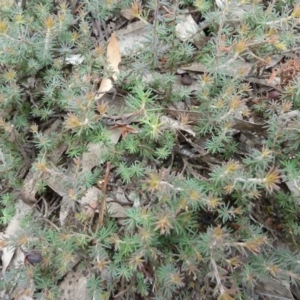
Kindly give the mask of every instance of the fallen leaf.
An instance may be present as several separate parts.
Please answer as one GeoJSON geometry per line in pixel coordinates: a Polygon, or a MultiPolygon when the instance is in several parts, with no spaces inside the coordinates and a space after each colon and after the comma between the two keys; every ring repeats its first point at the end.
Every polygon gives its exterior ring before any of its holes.
{"type": "MultiPolygon", "coordinates": [[[[88,151],[84,152],[82,158],[82,172],[86,172],[91,171],[91,169],[100,164],[105,162],[104,161],[103,157],[107,147],[103,144],[105,143],[99,143],[95,144],[93,143],[89,143],[87,147],[88,151]]],[[[113,145],[117,144],[117,143],[120,138],[121,134],[120,130],[115,129],[111,129],[110,131],[109,129],[110,144],[113,145]]]]}
{"type": "Polygon", "coordinates": [[[280,278],[279,280],[275,278],[262,278],[256,283],[255,288],[255,294],[263,296],[263,299],[269,300],[274,299],[278,299],[293,300],[294,298],[290,290],[290,286],[288,278],[280,278]]]}
{"type": "MultiPolygon", "coordinates": [[[[15,211],[16,211],[14,216],[8,225],[6,229],[5,234],[2,234],[1,239],[6,240],[16,235],[16,233],[20,230],[22,218],[31,213],[32,207],[23,202],[21,199],[18,199],[15,206],[15,211]]],[[[9,265],[13,265],[16,266],[24,262],[24,254],[19,250],[12,246],[8,245],[8,246],[2,248],[2,258],[1,256],[2,262],[2,274],[4,275],[9,265]]]]}
{"type": "Polygon", "coordinates": [[[176,33],[179,39],[185,42],[188,41],[193,42],[191,43],[195,44],[198,49],[201,49],[206,42],[207,40],[204,32],[203,31],[199,31],[199,28],[197,24],[191,15],[187,15],[180,18],[180,20],[176,26],[176,33]]]}
{"type": "Polygon", "coordinates": [[[141,198],[139,194],[134,191],[131,192],[131,193],[127,195],[128,199],[133,202],[133,207],[140,207],[141,205],[141,198]]]}
{"type": "Polygon", "coordinates": [[[59,286],[59,290],[62,294],[60,299],[68,299],[77,300],[86,299],[90,299],[87,287],[87,282],[92,275],[92,270],[89,268],[81,269],[79,266],[69,272],[68,272],[66,276],[64,277],[59,286]]]}
{"type": "Polygon", "coordinates": [[[81,202],[87,214],[88,214],[91,212],[95,212],[99,203],[99,199],[104,196],[103,195],[102,191],[95,187],[90,187],[92,188],[88,189],[85,195],[81,200],[81,202]],[[91,211],[92,210],[94,211],[91,211]]]}
{"type": "Polygon", "coordinates": [[[123,206],[118,203],[114,202],[109,202],[107,206],[108,213],[110,214],[112,218],[123,218],[127,217],[126,210],[123,206]]]}
{"type": "Polygon", "coordinates": [[[151,29],[145,22],[141,21],[136,21],[138,22],[131,23],[123,29],[120,30],[116,32],[116,33],[118,37],[121,54],[124,56],[131,54],[131,53],[133,49],[136,53],[138,48],[144,48],[147,42],[148,42],[148,38],[147,38],[151,32],[151,29]]]}
{"type": "MultiPolygon", "coordinates": [[[[113,71],[112,77],[114,80],[116,79],[118,74],[119,74],[119,70],[118,66],[121,60],[121,55],[120,50],[119,43],[114,33],[112,33],[109,44],[108,44],[107,48],[107,52],[108,68],[111,68],[113,71]]],[[[111,79],[107,78],[103,78],[103,80],[102,80],[95,100],[98,100],[102,98],[104,94],[110,90],[113,86],[111,79]]]]}

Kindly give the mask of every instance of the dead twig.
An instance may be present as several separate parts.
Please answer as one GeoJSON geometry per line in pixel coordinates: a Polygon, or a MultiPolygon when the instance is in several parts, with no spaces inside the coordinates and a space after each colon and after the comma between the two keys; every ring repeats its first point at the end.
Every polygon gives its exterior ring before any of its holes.
{"type": "Polygon", "coordinates": [[[158,13],[160,1],[158,0],[156,0],[156,5],[154,15],[153,33],[153,64],[155,69],[158,65],[158,39],[157,35],[158,17],[158,13]]]}
{"type": "Polygon", "coordinates": [[[103,196],[101,200],[100,199],[99,207],[100,205],[99,212],[99,227],[100,229],[103,225],[104,218],[104,214],[106,209],[106,200],[107,188],[110,171],[110,162],[107,163],[107,165],[104,179],[103,186],[103,190],[102,188],[103,194],[103,196]]]}
{"type": "Polygon", "coordinates": [[[131,113],[123,114],[125,115],[110,116],[106,114],[103,114],[101,117],[104,119],[111,119],[115,121],[117,120],[121,120],[128,119],[132,117],[136,116],[142,113],[144,111],[142,110],[138,110],[138,111],[131,113]]]}

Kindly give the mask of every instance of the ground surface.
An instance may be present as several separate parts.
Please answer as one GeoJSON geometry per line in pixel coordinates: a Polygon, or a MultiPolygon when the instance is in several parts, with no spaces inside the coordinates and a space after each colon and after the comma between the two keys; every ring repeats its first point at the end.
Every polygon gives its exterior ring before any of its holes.
{"type": "MultiPolygon", "coordinates": [[[[249,255],[271,250],[261,250],[263,242],[250,245],[243,241],[243,226],[257,226],[268,239],[269,246],[297,251],[299,243],[295,234],[288,235],[287,214],[278,201],[278,190],[290,195],[294,202],[299,196],[298,173],[290,178],[280,161],[291,159],[299,169],[298,137],[286,137],[285,128],[293,130],[299,122],[298,102],[287,87],[294,85],[300,71],[300,62],[297,54],[298,40],[284,48],[282,35],[298,30],[298,22],[277,24],[277,20],[267,21],[276,24],[263,40],[256,39],[244,28],[245,14],[252,13],[253,7],[241,4],[230,18],[224,11],[229,10],[226,3],[211,3],[211,9],[223,20],[215,23],[197,9],[196,1],[179,5],[156,1],[159,5],[151,9],[147,0],[140,4],[134,3],[121,11],[115,9],[101,21],[91,11],[85,10],[90,40],[93,44],[91,58],[77,46],[64,57],[64,63],[55,60],[34,75],[25,75],[17,81],[23,90],[23,100],[31,109],[26,123],[28,130],[16,126],[16,120],[26,109],[19,110],[12,106],[9,113],[2,111],[3,143],[11,142],[20,159],[14,175],[20,184],[11,185],[13,178],[3,178],[2,196],[9,192],[14,198],[14,216],[3,225],[2,265],[3,275],[8,281],[1,286],[3,299],[130,299],[174,299],[180,295],[181,299],[216,299],[224,294],[222,299],[251,299],[287,299],[299,299],[299,293],[289,279],[298,280],[299,273],[270,272],[274,277],[258,280],[249,293],[237,287],[240,283],[228,279],[237,269],[244,269],[249,255]],[[209,263],[198,264],[195,252],[186,249],[195,247],[175,240],[184,237],[210,236],[210,228],[228,228],[226,244],[221,238],[216,243],[231,245],[218,248],[227,258],[238,257],[238,263],[226,266],[220,257],[207,256],[209,263]],[[180,275],[170,295],[157,291],[166,290],[168,286],[156,273],[156,268],[171,275],[161,267],[171,262],[180,275]],[[150,225],[154,219],[151,234],[159,235],[149,251],[157,251],[152,257],[133,237],[141,240],[144,236],[135,234],[146,228],[148,213],[150,225]],[[55,75],[64,77],[64,87],[54,93],[54,97],[65,97],[66,101],[49,102],[45,90],[55,75]],[[190,214],[193,222],[189,230],[183,234],[180,226],[189,220],[183,217],[190,214]],[[142,278],[135,277],[122,265],[136,264],[136,271],[142,278]],[[23,217],[34,218],[26,224],[40,224],[26,232],[23,217]],[[246,244],[244,250],[229,250],[234,243],[246,244]],[[55,69],[55,63],[62,64],[58,75],[49,71],[55,69]],[[95,59],[95,55],[102,58],[90,66],[87,59],[95,59]],[[227,172],[222,180],[216,179],[222,170],[227,172]],[[82,84],[82,96],[76,95],[77,87],[82,84]],[[144,292],[139,280],[147,284],[148,292],[144,292]],[[214,87],[203,88],[211,83],[222,92],[215,92],[214,87]],[[193,194],[202,199],[192,203],[193,194]],[[14,124],[8,136],[6,126],[14,124]],[[114,227],[105,238],[105,229],[114,227]],[[101,288],[97,286],[96,278],[101,278],[101,288]],[[280,117],[271,123],[273,113],[280,117]],[[207,190],[196,190],[203,183],[207,190]],[[202,58],[210,55],[211,64],[202,58]],[[43,119],[42,108],[49,114],[43,119]],[[42,285],[36,278],[46,278],[42,285]],[[8,277],[20,274],[15,281],[8,277]],[[234,191],[240,179],[240,190],[234,191]],[[189,254],[193,263],[187,265],[189,254]],[[113,275],[113,263],[118,275],[113,275]],[[132,209],[138,209],[139,213],[135,215],[132,209]],[[7,241],[12,241],[13,247],[9,247],[7,241]],[[101,66],[94,71],[97,62],[101,66]],[[221,263],[214,268],[214,262],[221,263]],[[223,133],[226,138],[219,140],[223,133]]],[[[81,11],[86,3],[71,3],[71,13],[76,21],[73,29],[79,31],[81,11]]],[[[261,3],[265,13],[275,3],[261,3]]]]}

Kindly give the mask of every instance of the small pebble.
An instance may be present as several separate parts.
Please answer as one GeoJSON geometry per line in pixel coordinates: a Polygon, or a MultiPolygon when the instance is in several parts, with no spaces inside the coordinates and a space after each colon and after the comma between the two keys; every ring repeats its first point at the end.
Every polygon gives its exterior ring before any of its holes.
{"type": "Polygon", "coordinates": [[[182,74],[184,75],[181,75],[181,80],[180,80],[182,85],[188,86],[192,84],[193,82],[193,80],[190,75],[186,74],[182,74]]]}

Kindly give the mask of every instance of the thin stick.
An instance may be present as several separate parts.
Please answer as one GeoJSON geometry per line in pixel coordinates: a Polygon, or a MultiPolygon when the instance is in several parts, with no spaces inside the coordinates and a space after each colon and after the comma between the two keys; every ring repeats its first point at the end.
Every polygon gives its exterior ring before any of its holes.
{"type": "Polygon", "coordinates": [[[104,179],[103,186],[103,195],[102,199],[100,199],[99,219],[99,229],[102,228],[104,219],[104,215],[106,208],[106,198],[107,188],[110,171],[110,162],[108,162],[107,165],[104,179]]]}
{"type": "Polygon", "coordinates": [[[156,1],[156,5],[154,15],[153,33],[153,64],[155,69],[158,65],[158,39],[157,34],[158,18],[159,2],[161,1],[157,0],[156,1]]]}

